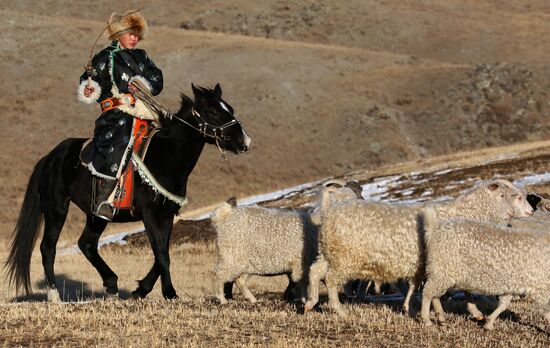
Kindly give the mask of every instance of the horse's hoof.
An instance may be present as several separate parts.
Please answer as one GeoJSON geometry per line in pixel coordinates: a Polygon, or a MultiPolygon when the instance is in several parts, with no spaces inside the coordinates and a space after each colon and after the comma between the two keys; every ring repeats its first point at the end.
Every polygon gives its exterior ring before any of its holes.
{"type": "Polygon", "coordinates": [[[112,300],[110,301],[118,300],[120,299],[118,291],[117,293],[112,293],[106,292],[105,296],[104,297],[105,300],[112,300]]]}
{"type": "Polygon", "coordinates": [[[131,293],[132,300],[133,299],[143,299],[148,295],[144,291],[139,288],[137,289],[131,293]]]}
{"type": "Polygon", "coordinates": [[[58,303],[62,302],[60,298],[59,293],[56,288],[50,288],[47,293],[47,301],[51,303],[58,303]]]}
{"type": "Polygon", "coordinates": [[[179,299],[179,297],[174,290],[173,292],[169,292],[165,294],[163,294],[163,297],[167,300],[175,300],[179,299]]]}

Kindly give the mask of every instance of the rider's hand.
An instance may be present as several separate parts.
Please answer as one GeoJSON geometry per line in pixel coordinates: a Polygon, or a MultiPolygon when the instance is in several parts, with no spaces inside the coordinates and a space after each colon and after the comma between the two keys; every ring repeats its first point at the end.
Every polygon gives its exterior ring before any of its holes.
{"type": "Polygon", "coordinates": [[[86,97],[90,97],[90,96],[95,90],[96,89],[90,86],[86,86],[83,92],[84,96],[86,97]]]}
{"type": "Polygon", "coordinates": [[[137,87],[135,85],[131,84],[130,85],[129,83],[128,88],[131,93],[134,93],[138,91],[137,87]]]}

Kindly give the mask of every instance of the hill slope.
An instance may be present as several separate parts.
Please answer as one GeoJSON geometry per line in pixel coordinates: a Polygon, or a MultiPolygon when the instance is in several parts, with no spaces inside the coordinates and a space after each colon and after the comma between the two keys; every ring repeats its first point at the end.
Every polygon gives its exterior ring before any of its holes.
{"type": "MultiPolygon", "coordinates": [[[[219,155],[214,147],[207,148],[190,180],[189,192],[192,209],[236,195],[241,196],[270,191],[329,176],[458,151],[547,139],[550,131],[548,117],[549,66],[545,61],[550,45],[545,44],[550,28],[547,2],[532,1],[521,6],[512,1],[457,1],[379,2],[358,0],[344,3],[329,1],[317,6],[313,1],[253,2],[240,1],[223,4],[212,1],[197,3],[168,1],[150,5],[143,10],[151,24],[149,37],[142,45],[164,71],[166,82],[160,101],[173,109],[178,108],[179,91],[190,94],[190,82],[209,87],[220,81],[226,99],[234,108],[253,139],[251,153],[232,158],[219,169],[219,155]]],[[[87,61],[92,42],[101,30],[109,13],[135,7],[132,1],[120,1],[114,9],[110,3],[78,4],[48,1],[38,4],[30,1],[0,2],[0,28],[2,32],[0,58],[0,104],[5,122],[0,130],[1,185],[4,198],[0,203],[0,233],[6,237],[13,226],[33,164],[65,137],[91,136],[98,108],[79,104],[74,97],[78,77],[87,61]]],[[[80,229],[78,213],[68,220],[69,228],[80,229]]]]}

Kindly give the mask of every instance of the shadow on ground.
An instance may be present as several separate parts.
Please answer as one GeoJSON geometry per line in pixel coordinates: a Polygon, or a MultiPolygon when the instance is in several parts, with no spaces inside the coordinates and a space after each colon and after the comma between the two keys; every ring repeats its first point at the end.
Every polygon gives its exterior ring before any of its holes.
{"type": "MultiPolygon", "coordinates": [[[[88,283],[76,280],[74,280],[63,274],[55,276],[58,287],[59,295],[62,301],[67,302],[78,302],[99,299],[103,299],[107,297],[104,289],[97,289],[90,287],[88,283]]],[[[47,285],[44,279],[35,283],[34,288],[36,289],[40,289],[40,293],[33,293],[29,295],[21,295],[11,299],[10,302],[36,302],[47,301],[47,285]]],[[[131,297],[131,293],[126,289],[119,289],[119,293],[118,297],[122,299],[127,299],[131,297]]]]}

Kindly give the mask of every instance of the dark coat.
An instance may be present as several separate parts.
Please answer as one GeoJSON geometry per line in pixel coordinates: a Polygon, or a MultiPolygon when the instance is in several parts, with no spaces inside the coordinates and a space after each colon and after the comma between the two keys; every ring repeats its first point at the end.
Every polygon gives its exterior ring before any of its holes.
{"type": "MultiPolygon", "coordinates": [[[[88,82],[86,71],[80,78],[80,84],[78,92],[79,99],[86,103],[100,102],[107,98],[116,97],[129,92],[128,86],[134,79],[138,79],[150,89],[152,96],[160,93],[163,87],[163,78],[162,73],[148,56],[144,50],[138,49],[121,49],[117,40],[113,41],[111,45],[98,52],[92,59],[93,70],[92,75],[92,86],[95,90],[90,97],[84,97],[83,92],[88,82]]],[[[123,109],[116,108],[102,113],[95,122],[93,143],[86,147],[81,154],[81,159],[94,175],[108,179],[117,179],[122,173],[130,158],[133,117],[140,117],[130,106],[123,109]]]]}

